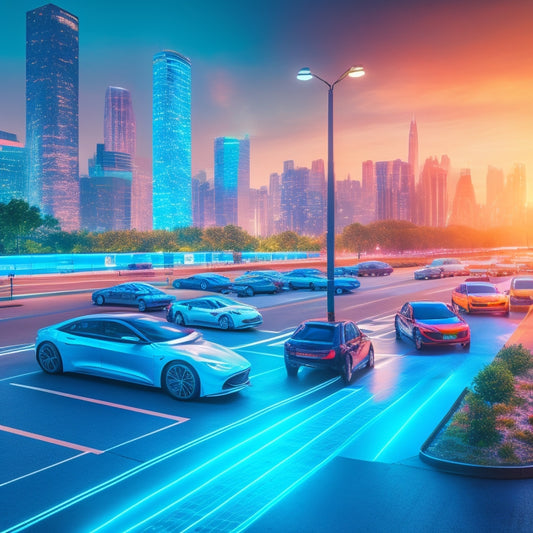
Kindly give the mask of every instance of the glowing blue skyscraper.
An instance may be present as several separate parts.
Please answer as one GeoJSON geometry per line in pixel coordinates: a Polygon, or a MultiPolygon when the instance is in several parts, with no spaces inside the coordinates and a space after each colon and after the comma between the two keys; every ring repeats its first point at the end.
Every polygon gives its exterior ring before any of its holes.
{"type": "Polygon", "coordinates": [[[240,226],[245,231],[250,231],[250,142],[247,135],[243,140],[227,137],[220,137],[215,139],[214,148],[215,167],[214,172],[215,200],[215,218],[216,226],[222,227],[228,225],[240,226]]]}
{"type": "Polygon", "coordinates": [[[42,213],[59,219],[63,230],[68,231],[79,229],[79,168],[78,125],[79,63],[78,18],[53,4],[48,4],[28,12],[26,18],[26,144],[28,156],[28,193],[29,203],[40,208],[42,213]]]}
{"type": "Polygon", "coordinates": [[[191,128],[191,64],[189,59],[173,51],[162,51],[154,56],[153,63],[153,229],[172,230],[178,227],[192,227],[191,128]]]}

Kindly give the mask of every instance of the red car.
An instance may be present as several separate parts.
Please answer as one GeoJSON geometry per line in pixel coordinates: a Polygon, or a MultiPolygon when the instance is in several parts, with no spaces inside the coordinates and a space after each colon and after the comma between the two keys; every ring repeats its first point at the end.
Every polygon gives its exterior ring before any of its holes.
{"type": "Polygon", "coordinates": [[[395,323],[396,339],[404,337],[411,339],[415,344],[417,351],[428,345],[461,344],[462,348],[469,349],[470,343],[470,329],[466,321],[443,302],[431,301],[415,301],[405,303],[396,314],[395,323]]]}

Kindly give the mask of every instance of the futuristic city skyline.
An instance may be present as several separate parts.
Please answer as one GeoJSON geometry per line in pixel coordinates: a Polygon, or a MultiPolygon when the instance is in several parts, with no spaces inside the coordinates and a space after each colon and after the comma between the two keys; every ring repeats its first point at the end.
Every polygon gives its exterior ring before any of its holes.
{"type": "MultiPolygon", "coordinates": [[[[326,156],[326,93],[319,83],[299,83],[295,75],[300,67],[308,66],[328,79],[336,76],[352,63],[363,63],[368,74],[361,81],[344,83],[335,96],[335,167],[337,179],[361,179],[361,163],[366,160],[408,159],[404,125],[414,116],[419,126],[419,159],[447,154],[454,169],[470,168],[478,199],[485,199],[485,180],[489,165],[509,172],[515,162],[525,163],[526,169],[533,169],[533,104],[530,97],[533,67],[528,55],[533,46],[533,37],[526,27],[533,16],[533,5],[525,0],[514,0],[503,5],[496,1],[447,2],[393,1],[359,2],[336,0],[326,5],[319,1],[287,3],[275,0],[261,16],[245,2],[233,2],[231,9],[210,2],[201,10],[185,3],[156,0],[148,10],[144,2],[67,0],[56,3],[80,19],[80,170],[82,174],[102,135],[103,97],[108,86],[126,87],[131,93],[137,121],[137,154],[143,167],[151,169],[151,70],[153,53],[170,48],[192,59],[192,175],[204,169],[212,179],[214,171],[212,145],[217,136],[251,137],[251,186],[267,185],[270,173],[281,171],[284,160],[293,160],[301,167],[326,156]]],[[[0,20],[0,65],[4,73],[0,106],[1,130],[15,133],[24,143],[25,91],[25,12],[43,5],[38,1],[3,2],[0,20]]],[[[533,188],[528,186],[530,203],[533,188]]]]}

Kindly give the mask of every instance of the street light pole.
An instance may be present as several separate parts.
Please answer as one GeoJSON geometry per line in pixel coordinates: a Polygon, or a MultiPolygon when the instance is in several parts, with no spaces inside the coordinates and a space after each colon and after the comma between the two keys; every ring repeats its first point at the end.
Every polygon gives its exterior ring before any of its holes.
{"type": "Polygon", "coordinates": [[[330,83],[315,74],[307,67],[300,69],[297,76],[298,80],[306,81],[314,78],[318,79],[328,86],[328,161],[327,184],[327,239],[326,243],[327,251],[327,319],[330,323],[335,321],[334,293],[335,295],[334,280],[335,242],[335,187],[334,166],[333,143],[333,91],[335,86],[346,77],[363,77],[365,72],[362,66],[353,66],[344,72],[334,83],[330,83]]]}

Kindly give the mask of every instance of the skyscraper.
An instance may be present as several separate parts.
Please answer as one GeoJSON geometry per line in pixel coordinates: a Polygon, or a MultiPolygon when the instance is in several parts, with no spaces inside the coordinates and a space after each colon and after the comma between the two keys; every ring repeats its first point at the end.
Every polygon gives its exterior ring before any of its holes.
{"type": "Polygon", "coordinates": [[[418,219],[419,224],[426,226],[437,227],[443,227],[446,225],[448,204],[447,197],[447,169],[443,164],[439,164],[437,158],[427,158],[420,177],[419,198],[420,211],[418,219]]]}
{"type": "Polygon", "coordinates": [[[418,138],[417,125],[415,119],[413,118],[410,123],[408,153],[409,175],[408,181],[409,197],[409,220],[416,223],[417,221],[416,198],[416,185],[419,178],[419,166],[418,143],[418,138]]]}
{"type": "Polygon", "coordinates": [[[19,142],[16,135],[8,132],[0,131],[0,203],[8,203],[12,199],[17,199],[26,200],[27,193],[25,179],[25,161],[26,153],[23,144],[19,142]]]}
{"type": "Polygon", "coordinates": [[[192,226],[191,157],[191,63],[189,59],[173,51],[163,51],[154,55],[153,63],[153,229],[173,230],[178,227],[188,227],[192,226]]]}
{"type": "Polygon", "coordinates": [[[78,18],[53,4],[48,4],[26,13],[26,143],[28,158],[29,203],[40,208],[43,214],[53,216],[59,220],[63,230],[70,231],[79,229],[79,159],[78,136],[78,101],[79,71],[78,18]]]}
{"type": "Polygon", "coordinates": [[[477,215],[478,211],[475,198],[475,194],[471,178],[470,169],[461,169],[460,173],[460,177],[457,183],[456,190],[453,201],[452,210],[449,221],[449,225],[456,225],[472,227],[477,227],[477,215]]]}
{"type": "Polygon", "coordinates": [[[217,226],[222,227],[229,225],[239,226],[246,231],[251,231],[250,222],[250,139],[246,136],[243,140],[227,137],[219,137],[214,140],[214,176],[215,198],[215,218],[217,226]]]}
{"type": "Polygon", "coordinates": [[[109,86],[106,90],[105,98],[104,117],[104,142],[105,150],[109,152],[117,152],[129,154],[134,161],[136,149],[136,124],[130,92],[125,88],[109,86]]]}
{"type": "Polygon", "coordinates": [[[128,230],[131,226],[131,193],[132,171],[131,158],[129,154],[118,152],[106,151],[103,144],[98,144],[94,158],[90,159],[88,164],[89,176],[80,178],[80,209],[81,227],[86,230],[98,232],[128,230]]]}

